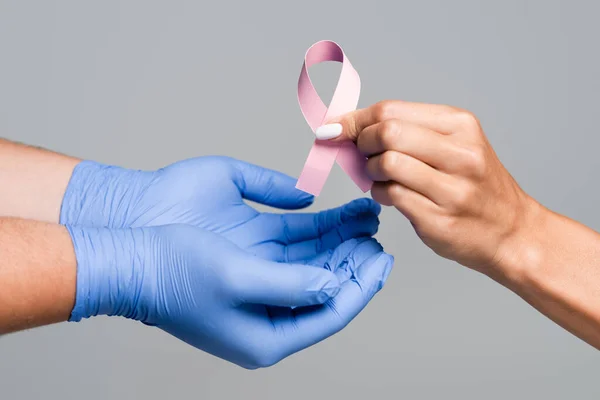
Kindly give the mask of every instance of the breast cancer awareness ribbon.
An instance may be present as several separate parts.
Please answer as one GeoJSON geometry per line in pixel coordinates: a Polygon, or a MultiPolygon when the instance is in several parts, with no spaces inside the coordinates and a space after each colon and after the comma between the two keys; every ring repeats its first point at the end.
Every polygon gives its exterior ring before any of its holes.
{"type": "MultiPolygon", "coordinates": [[[[298,99],[300,107],[305,119],[313,132],[327,120],[355,110],[357,106],[360,93],[360,78],[341,48],[337,43],[330,41],[319,41],[311,46],[306,53],[298,84],[298,99]],[[324,104],[315,89],[308,74],[308,68],[314,65],[326,61],[334,61],[342,63],[341,73],[332,99],[329,108],[324,104]]],[[[354,143],[350,141],[335,142],[315,140],[296,185],[298,189],[316,196],[319,195],[335,162],[337,162],[343,170],[356,184],[364,193],[371,189],[372,181],[366,176],[366,159],[359,151],[354,143]]]]}

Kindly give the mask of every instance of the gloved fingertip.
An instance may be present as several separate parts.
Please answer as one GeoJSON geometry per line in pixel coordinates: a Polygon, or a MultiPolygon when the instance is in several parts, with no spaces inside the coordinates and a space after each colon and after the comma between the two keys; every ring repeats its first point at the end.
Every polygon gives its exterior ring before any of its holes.
{"type": "Polygon", "coordinates": [[[284,209],[298,209],[308,207],[314,200],[314,196],[296,188],[297,179],[283,173],[243,162],[236,162],[238,174],[237,186],[244,198],[253,201],[266,205],[284,209]]]}
{"type": "Polygon", "coordinates": [[[299,193],[298,197],[299,201],[302,205],[307,206],[311,205],[314,201],[315,200],[315,196],[309,193],[304,192],[298,189],[297,189],[299,193]]]}
{"type": "Polygon", "coordinates": [[[361,237],[352,238],[345,241],[344,243],[347,243],[349,248],[353,248],[367,241],[373,240],[373,239],[367,236],[359,236],[361,237]]]}
{"type": "Polygon", "coordinates": [[[271,203],[276,204],[279,208],[288,209],[302,209],[307,207],[314,203],[315,197],[308,193],[302,191],[294,187],[289,191],[280,191],[275,193],[276,197],[271,203]]]}
{"type": "Polygon", "coordinates": [[[388,265],[393,264],[394,259],[392,255],[389,254],[382,251],[382,252],[379,256],[375,262],[381,264],[382,264],[387,267],[388,265]]]}
{"type": "Polygon", "coordinates": [[[367,253],[376,254],[383,252],[383,248],[382,246],[376,239],[372,238],[368,238],[368,240],[359,244],[359,246],[357,246],[357,252],[359,251],[363,251],[367,253]]]}
{"type": "Polygon", "coordinates": [[[365,218],[368,230],[368,234],[373,237],[378,231],[380,223],[379,218],[373,215],[370,215],[365,218]]]}
{"type": "Polygon", "coordinates": [[[369,298],[373,296],[382,289],[392,269],[394,262],[393,256],[383,252],[378,255],[373,257],[358,268],[357,277],[365,288],[369,298]]]}
{"type": "Polygon", "coordinates": [[[373,203],[373,211],[377,216],[381,214],[382,209],[381,205],[373,200],[370,201],[373,203]]]}
{"type": "Polygon", "coordinates": [[[343,206],[343,214],[348,216],[352,216],[358,213],[362,210],[368,207],[367,206],[366,198],[358,198],[360,199],[355,199],[351,201],[343,206]]]}
{"type": "Polygon", "coordinates": [[[353,218],[363,215],[373,215],[377,216],[381,211],[381,206],[377,203],[371,199],[367,198],[360,198],[352,201],[344,206],[342,213],[342,221],[346,221],[353,218]]]}

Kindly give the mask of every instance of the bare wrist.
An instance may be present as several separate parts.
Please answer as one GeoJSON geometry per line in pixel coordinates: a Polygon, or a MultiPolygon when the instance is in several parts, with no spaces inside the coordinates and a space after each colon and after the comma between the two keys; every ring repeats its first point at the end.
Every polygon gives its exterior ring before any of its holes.
{"type": "Polygon", "coordinates": [[[527,197],[524,202],[524,209],[520,220],[513,233],[504,240],[499,247],[496,257],[491,267],[485,272],[491,278],[510,288],[521,286],[534,275],[536,270],[541,266],[544,252],[544,244],[541,238],[543,233],[548,229],[548,225],[553,217],[553,213],[532,198],[527,197]]]}

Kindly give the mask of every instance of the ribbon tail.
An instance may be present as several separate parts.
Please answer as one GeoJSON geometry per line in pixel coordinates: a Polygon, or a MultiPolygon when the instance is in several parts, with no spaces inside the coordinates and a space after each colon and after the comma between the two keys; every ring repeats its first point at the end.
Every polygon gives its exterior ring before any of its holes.
{"type": "Polygon", "coordinates": [[[345,173],[350,177],[361,190],[365,193],[369,191],[373,184],[372,180],[367,176],[366,169],[366,164],[367,160],[353,143],[349,141],[342,143],[339,149],[336,160],[345,173]]]}
{"type": "Polygon", "coordinates": [[[339,152],[340,146],[321,142],[315,140],[296,185],[296,188],[310,194],[317,196],[319,195],[335,162],[339,152]]]}

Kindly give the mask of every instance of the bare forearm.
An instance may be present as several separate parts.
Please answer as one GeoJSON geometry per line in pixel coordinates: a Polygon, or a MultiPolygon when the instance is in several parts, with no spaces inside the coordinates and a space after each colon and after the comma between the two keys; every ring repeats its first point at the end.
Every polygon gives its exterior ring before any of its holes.
{"type": "Polygon", "coordinates": [[[71,239],[65,227],[55,224],[11,218],[0,218],[0,334],[68,320],[75,298],[76,276],[76,261],[71,239]]]}
{"type": "Polygon", "coordinates": [[[513,250],[500,264],[500,275],[493,277],[504,284],[541,312],[563,327],[600,350],[600,234],[570,219],[540,207],[530,229],[525,230],[526,234],[516,237],[512,244],[513,250]]]}
{"type": "Polygon", "coordinates": [[[445,105],[423,104],[389,100],[360,109],[328,122],[328,126],[315,129],[316,138],[335,141],[352,140],[367,158],[367,172],[374,181],[371,193],[381,204],[394,206],[408,218],[423,242],[438,254],[489,276],[512,290],[550,318],[600,350],[600,234],[576,222],[547,210],[527,195],[502,164],[490,144],[477,117],[468,111],[445,105]]]}
{"type": "Polygon", "coordinates": [[[58,222],[61,204],[64,193],[74,168],[80,160],[46,150],[36,148],[0,139],[0,187],[2,187],[2,194],[0,198],[0,216],[24,218],[50,222],[58,222]]]}

